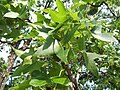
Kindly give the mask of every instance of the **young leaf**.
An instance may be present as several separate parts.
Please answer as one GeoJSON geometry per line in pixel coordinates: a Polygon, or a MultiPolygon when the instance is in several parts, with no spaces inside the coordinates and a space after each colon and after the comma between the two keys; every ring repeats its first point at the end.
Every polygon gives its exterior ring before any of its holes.
{"type": "Polygon", "coordinates": [[[47,84],[46,80],[44,80],[32,79],[29,84],[35,87],[43,86],[47,84]]]}
{"type": "Polygon", "coordinates": [[[63,3],[61,2],[63,1],[57,0],[56,1],[56,2],[59,13],[62,13],[63,15],[66,14],[66,10],[63,3]]]}
{"type": "Polygon", "coordinates": [[[41,13],[36,12],[37,18],[37,22],[40,22],[45,20],[45,19],[44,15],[40,14],[41,13]]]}
{"type": "Polygon", "coordinates": [[[79,12],[75,12],[69,11],[70,12],[70,16],[74,19],[72,20],[79,20],[78,13],[79,12]]]}
{"type": "Polygon", "coordinates": [[[52,21],[55,22],[61,23],[65,21],[66,19],[66,15],[58,12],[56,11],[54,11],[50,9],[49,13],[51,16],[52,21]]]}
{"type": "Polygon", "coordinates": [[[5,17],[12,18],[17,18],[19,15],[19,13],[15,12],[11,12],[13,11],[7,13],[3,16],[5,17]]]}
{"type": "Polygon", "coordinates": [[[53,20],[53,22],[64,23],[62,22],[66,21],[67,17],[66,19],[66,14],[58,12],[49,8],[45,9],[43,11],[50,14],[52,22],[53,20]]]}
{"type": "Polygon", "coordinates": [[[64,63],[68,63],[67,57],[69,52],[69,49],[64,50],[62,47],[59,51],[59,52],[56,53],[56,54],[64,63]]]}
{"type": "Polygon", "coordinates": [[[21,54],[22,56],[25,52],[21,50],[16,49],[13,47],[12,47],[15,52],[17,55],[17,56],[21,57],[21,54]]]}
{"type": "Polygon", "coordinates": [[[25,56],[23,63],[23,65],[28,64],[32,64],[32,58],[31,60],[32,56],[31,55],[26,57],[25,56]]]}
{"type": "Polygon", "coordinates": [[[63,85],[68,85],[69,82],[67,78],[66,78],[54,77],[56,78],[52,78],[52,81],[55,83],[63,85]]]}
{"type": "Polygon", "coordinates": [[[15,52],[16,53],[18,57],[22,58],[24,61],[23,60],[23,65],[28,64],[32,64],[32,58],[31,60],[32,55],[26,56],[25,55],[26,53],[24,51],[15,49],[16,48],[12,47],[15,52]],[[23,58],[23,56],[24,56],[24,57],[23,58]]]}

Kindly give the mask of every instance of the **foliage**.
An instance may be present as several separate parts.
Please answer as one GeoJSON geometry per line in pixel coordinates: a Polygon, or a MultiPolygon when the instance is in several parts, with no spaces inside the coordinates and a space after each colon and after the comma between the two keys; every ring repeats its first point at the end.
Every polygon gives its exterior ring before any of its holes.
{"type": "Polygon", "coordinates": [[[120,47],[119,43],[120,39],[120,25],[119,27],[120,19],[120,1],[118,0],[72,0],[72,4],[70,0],[55,0],[57,1],[51,0],[0,0],[0,42],[3,44],[8,44],[11,48],[11,54],[8,61],[8,65],[5,64],[1,58],[0,61],[0,85],[1,85],[0,89],[23,90],[27,90],[31,89],[36,90],[63,90],[96,89],[94,90],[103,89],[110,89],[110,90],[114,89],[119,90],[120,88],[120,72],[119,74],[120,68],[120,47]],[[9,76],[14,79],[11,81],[3,78],[4,74],[6,78],[9,76]],[[15,66],[13,65],[16,63],[17,59],[21,59],[20,64],[15,66]],[[9,84],[3,85],[3,81],[5,82],[9,82],[9,84]],[[93,86],[90,86],[93,81],[93,86]]]}

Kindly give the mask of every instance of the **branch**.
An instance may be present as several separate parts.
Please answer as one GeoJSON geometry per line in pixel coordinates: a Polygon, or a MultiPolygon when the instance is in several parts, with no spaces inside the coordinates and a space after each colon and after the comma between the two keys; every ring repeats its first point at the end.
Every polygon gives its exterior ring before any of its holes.
{"type": "Polygon", "coordinates": [[[115,14],[111,9],[108,4],[104,1],[102,1],[102,3],[101,1],[99,5],[95,5],[88,3],[90,5],[92,5],[90,6],[97,8],[95,7],[99,7],[104,4],[105,4],[112,14],[112,15],[118,19],[119,17],[120,19],[120,16],[115,15],[115,14]]]}
{"type": "Polygon", "coordinates": [[[69,80],[75,85],[73,85],[74,89],[74,90],[78,90],[78,85],[76,79],[72,77],[72,74],[70,69],[69,68],[68,64],[65,65],[65,70],[67,71],[69,80]]]}
{"type": "Polygon", "coordinates": [[[113,11],[112,11],[107,3],[103,1],[103,2],[107,7],[109,9],[113,16],[117,17],[113,11]]]}
{"type": "Polygon", "coordinates": [[[2,76],[0,76],[1,80],[0,81],[0,90],[4,90],[6,84],[7,78],[8,80],[8,75],[9,75],[12,69],[14,62],[16,58],[16,56],[14,52],[15,51],[11,51],[11,55],[9,56],[8,65],[7,69],[2,73],[2,76]],[[6,77],[6,75],[7,75],[7,76],[6,77]]]}

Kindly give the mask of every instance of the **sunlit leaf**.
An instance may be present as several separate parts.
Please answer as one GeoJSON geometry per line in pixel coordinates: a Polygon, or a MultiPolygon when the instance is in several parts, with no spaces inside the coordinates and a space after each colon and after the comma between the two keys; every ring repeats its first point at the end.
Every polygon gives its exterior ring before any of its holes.
{"type": "Polygon", "coordinates": [[[74,12],[70,11],[70,15],[73,19],[74,20],[79,20],[78,13],[79,12],[74,12]]]}
{"type": "Polygon", "coordinates": [[[80,0],[72,0],[74,4],[77,3],[79,3],[80,0]]]}
{"type": "Polygon", "coordinates": [[[30,85],[35,86],[33,87],[43,86],[47,84],[48,83],[44,80],[33,79],[30,81],[30,85]]]}
{"type": "Polygon", "coordinates": [[[62,47],[56,54],[63,62],[68,63],[67,57],[69,52],[69,49],[64,50],[62,47]]]}
{"type": "Polygon", "coordinates": [[[32,56],[31,55],[26,57],[25,56],[23,63],[23,65],[28,64],[32,64],[32,56]]]}
{"type": "Polygon", "coordinates": [[[69,83],[68,79],[66,78],[54,77],[56,78],[52,78],[52,80],[53,82],[58,84],[65,85],[69,83]]]}
{"type": "Polygon", "coordinates": [[[52,21],[55,22],[61,23],[65,21],[66,19],[66,15],[64,14],[62,14],[56,11],[50,10],[49,12],[51,16],[52,21]]]}
{"type": "Polygon", "coordinates": [[[105,33],[100,33],[102,34],[92,34],[94,37],[100,40],[108,42],[117,42],[117,39],[109,34],[105,33]]]}
{"type": "Polygon", "coordinates": [[[61,13],[56,11],[49,8],[48,9],[44,9],[43,11],[50,14],[51,18],[52,21],[55,22],[62,23],[67,19],[66,14],[61,13]]]}
{"type": "Polygon", "coordinates": [[[59,12],[63,14],[66,14],[66,10],[63,3],[61,2],[63,1],[57,0],[56,1],[57,7],[59,12]]]}
{"type": "MultiPolygon", "coordinates": [[[[86,2],[82,1],[79,0],[79,3],[74,4],[71,8],[73,10],[79,7],[79,6],[87,4],[86,2]]],[[[77,0],[77,2],[78,2],[78,1],[77,0]]]]}
{"type": "Polygon", "coordinates": [[[23,65],[25,65],[25,64],[32,64],[32,59],[31,59],[32,55],[24,56],[26,54],[24,51],[16,49],[13,47],[13,49],[17,55],[18,57],[22,58],[24,61],[23,61],[23,65]],[[24,56],[24,57],[23,56],[24,56]],[[23,57],[23,58],[22,57],[23,57]]]}
{"type": "Polygon", "coordinates": [[[43,49],[44,45],[40,46],[37,50],[33,56],[37,56],[50,55],[56,53],[60,50],[60,46],[57,40],[56,40],[53,42],[52,43],[47,49],[43,49]]]}
{"type": "Polygon", "coordinates": [[[13,47],[12,47],[15,52],[17,55],[17,56],[21,57],[21,54],[22,56],[25,52],[21,50],[16,49],[13,47]]]}
{"type": "Polygon", "coordinates": [[[94,27],[93,28],[91,31],[93,32],[92,35],[96,38],[103,41],[110,42],[117,42],[117,39],[109,34],[108,33],[104,33],[100,32],[102,31],[102,26],[100,25],[98,25],[94,27]]]}
{"type": "Polygon", "coordinates": [[[12,18],[17,18],[19,15],[19,13],[15,12],[11,12],[13,11],[7,13],[3,16],[5,17],[12,18]]]}
{"type": "Polygon", "coordinates": [[[104,57],[106,57],[106,55],[101,55],[94,53],[86,52],[87,55],[89,60],[93,60],[97,58],[104,57]]]}
{"type": "Polygon", "coordinates": [[[45,20],[45,19],[44,15],[40,14],[41,13],[36,13],[37,17],[37,22],[40,22],[45,20]]]}

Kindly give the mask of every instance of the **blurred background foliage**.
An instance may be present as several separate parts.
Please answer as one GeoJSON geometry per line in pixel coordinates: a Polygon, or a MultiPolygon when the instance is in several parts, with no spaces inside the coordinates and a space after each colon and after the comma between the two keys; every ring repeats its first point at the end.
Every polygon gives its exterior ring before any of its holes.
{"type": "Polygon", "coordinates": [[[120,0],[1,0],[0,3],[0,65],[0,90],[119,90],[120,88],[120,54],[120,25],[120,0]]]}

